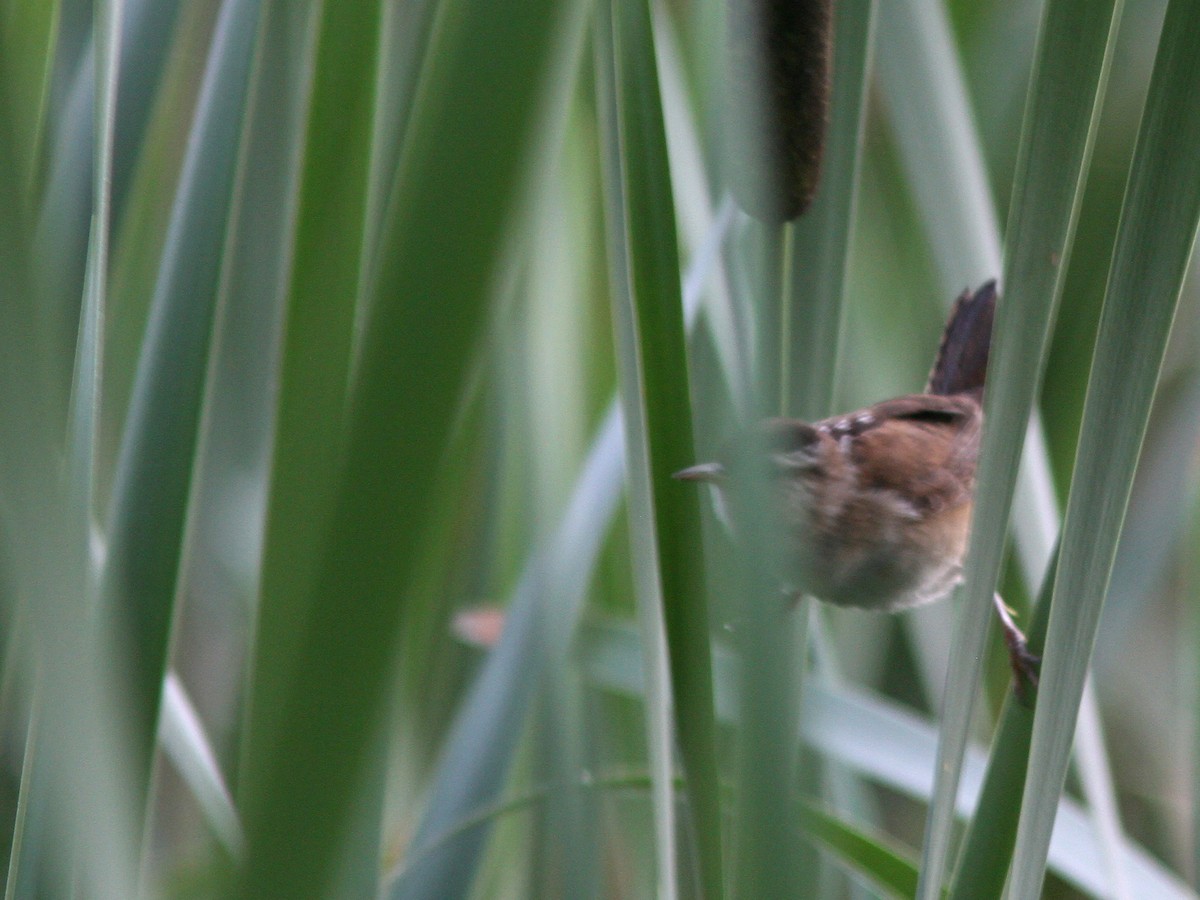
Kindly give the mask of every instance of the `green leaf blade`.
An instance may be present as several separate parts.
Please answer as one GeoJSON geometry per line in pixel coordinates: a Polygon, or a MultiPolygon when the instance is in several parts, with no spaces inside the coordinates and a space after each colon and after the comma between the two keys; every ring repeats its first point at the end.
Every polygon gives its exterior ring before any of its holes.
{"type": "Polygon", "coordinates": [[[1168,8],[1122,212],[1084,414],[1048,632],[1040,700],[1032,740],[1030,767],[1014,856],[1011,888],[1016,896],[1033,896],[1040,889],[1054,815],[1054,803],[1065,778],[1078,706],[1130,490],[1169,333],[1200,218],[1200,186],[1189,150],[1200,142],[1200,110],[1194,102],[1200,83],[1200,60],[1193,51],[1200,38],[1200,5],[1174,1],[1168,8]]]}
{"type": "MultiPolygon", "coordinates": [[[[1002,300],[998,303],[985,402],[985,422],[972,535],[962,594],[965,610],[958,627],[949,676],[952,682],[976,684],[990,617],[990,599],[998,580],[1027,425],[1037,397],[1082,198],[1115,39],[1117,4],[1054,0],[1044,11],[1034,69],[1027,98],[1024,126],[1008,226],[1002,300]]],[[[953,740],[946,745],[949,760],[960,759],[970,716],[962,715],[949,722],[954,727],[953,740]]],[[[940,839],[927,859],[939,881],[949,845],[940,839]]],[[[931,816],[930,833],[947,834],[949,818],[945,804],[936,820],[931,816]]],[[[982,817],[995,816],[1015,826],[1001,804],[980,808],[982,817]]],[[[953,783],[947,778],[944,797],[953,794],[953,783]]]]}
{"type": "MultiPolygon", "coordinates": [[[[642,609],[650,628],[660,619],[664,627],[677,732],[704,897],[722,896],[721,815],[707,605],[702,564],[699,499],[695,491],[671,478],[673,473],[695,463],[674,206],[649,6],[641,0],[619,0],[599,7],[599,15],[611,21],[613,61],[608,179],[610,243],[622,377],[633,510],[649,528],[634,530],[653,542],[655,556],[644,560],[641,567],[658,567],[638,577],[644,586],[660,582],[662,609],[642,609]]],[[[655,656],[647,659],[656,671],[655,658],[664,648],[650,640],[655,656]]]]}
{"type": "Polygon", "coordinates": [[[550,60],[571,5],[542,0],[503,5],[450,0],[441,9],[382,233],[378,272],[373,277],[360,354],[348,404],[344,458],[338,467],[327,530],[303,604],[312,612],[296,642],[295,671],[306,673],[303,681],[291,681],[279,715],[273,746],[293,751],[273,754],[257,791],[271,802],[269,814],[246,825],[250,859],[240,887],[244,895],[321,896],[328,888],[338,847],[363,775],[370,738],[381,721],[397,626],[430,515],[431,492],[488,309],[489,290],[529,160],[550,60]],[[298,819],[311,825],[299,836],[286,833],[298,819]]]}
{"type": "Polygon", "coordinates": [[[178,196],[175,202],[117,466],[102,592],[114,635],[129,640],[128,683],[133,696],[134,722],[138,737],[140,781],[147,784],[167,656],[199,424],[202,414],[209,344],[216,307],[226,220],[229,210],[259,7],[257,0],[237,0],[223,8],[212,45],[178,196]]]}

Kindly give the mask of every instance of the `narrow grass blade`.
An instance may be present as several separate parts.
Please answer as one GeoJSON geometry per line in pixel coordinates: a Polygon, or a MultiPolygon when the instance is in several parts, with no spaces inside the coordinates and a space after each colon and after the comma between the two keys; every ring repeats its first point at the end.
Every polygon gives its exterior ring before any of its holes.
{"type": "Polygon", "coordinates": [[[429,32],[433,24],[438,0],[414,0],[400,4],[384,4],[381,10],[381,40],[376,99],[374,143],[371,154],[372,166],[371,180],[372,188],[368,201],[367,222],[367,250],[378,250],[386,203],[395,188],[394,179],[404,144],[405,129],[410,120],[413,101],[416,94],[425,51],[429,45],[429,32]]]}
{"type": "MultiPolygon", "coordinates": [[[[597,797],[590,787],[592,769],[587,763],[589,743],[596,735],[582,714],[585,709],[582,677],[576,669],[570,669],[550,683],[546,692],[549,701],[538,730],[544,756],[549,765],[540,768],[565,788],[548,792],[541,818],[544,848],[534,876],[540,884],[541,894],[569,897],[602,897],[603,854],[595,851],[607,843],[597,811],[597,797]]],[[[655,895],[664,898],[677,897],[673,882],[660,883],[666,890],[655,895]]],[[[669,767],[671,746],[667,744],[663,754],[669,767]]],[[[666,684],[665,670],[659,677],[666,684]]]]}
{"type": "Polygon", "coordinates": [[[56,0],[15,0],[6,5],[0,30],[0,57],[3,61],[4,72],[0,79],[5,91],[0,101],[10,122],[11,151],[15,153],[14,169],[25,205],[31,208],[40,177],[40,162],[47,124],[51,119],[46,115],[55,53],[60,2],[56,0]]]}
{"type": "MultiPolygon", "coordinates": [[[[1192,807],[1190,818],[1193,834],[1189,849],[1191,866],[1190,881],[1193,889],[1200,888],[1200,806],[1200,717],[1195,717],[1188,733],[1192,782],[1190,796],[1192,807]]],[[[1200,545],[1200,491],[1195,491],[1191,497],[1188,527],[1185,533],[1191,540],[1190,547],[1200,545]]],[[[1189,611],[1182,637],[1189,648],[1200,644],[1200,604],[1193,604],[1189,611]]],[[[1200,559],[1193,555],[1185,566],[1185,578],[1192,587],[1192,597],[1200,596],[1200,559]]],[[[1185,689],[1193,707],[1200,705],[1200,674],[1193,659],[1189,682],[1185,689]]]]}
{"type": "Polygon", "coordinates": [[[230,794],[199,716],[185,689],[172,671],[167,676],[164,687],[162,716],[160,721],[158,741],[187,784],[209,824],[211,831],[228,853],[236,858],[242,850],[241,825],[230,794]]]}
{"type": "MultiPolygon", "coordinates": [[[[5,482],[14,487],[13,474],[42,495],[20,512],[31,568],[14,584],[33,613],[34,637],[29,674],[38,713],[31,722],[31,732],[40,734],[32,785],[39,822],[34,831],[45,853],[39,869],[64,885],[73,876],[96,896],[124,896],[134,889],[137,876],[135,825],[125,764],[128,755],[121,711],[113,702],[117,689],[95,618],[95,582],[91,555],[96,433],[98,411],[101,327],[107,272],[107,220],[93,219],[85,270],[87,275],[75,354],[71,409],[65,409],[51,384],[73,367],[22,366],[27,380],[21,392],[32,406],[23,422],[23,439],[9,443],[5,455],[13,463],[12,450],[48,454],[46,459],[25,458],[20,472],[9,472],[5,482]],[[57,444],[65,424],[66,447],[57,444]]],[[[115,49],[120,20],[120,3],[101,5],[92,38],[101,48],[96,128],[97,178],[88,188],[107,217],[116,75],[115,49]]],[[[42,325],[51,318],[43,307],[37,318],[42,325]]],[[[50,354],[49,363],[61,366],[64,358],[50,354]]],[[[37,328],[37,320],[28,319],[25,326],[37,328]]]]}
{"type": "MultiPolygon", "coordinates": [[[[67,357],[75,348],[79,314],[79,300],[85,289],[85,269],[92,232],[91,222],[95,192],[96,130],[97,119],[96,42],[88,41],[57,115],[56,133],[50,136],[45,163],[46,181],[38,206],[30,210],[32,229],[31,252],[31,286],[46,313],[44,338],[47,348],[54,348],[48,357],[67,357]]],[[[69,372],[59,371],[52,374],[51,386],[65,397],[70,388],[69,372]]]]}
{"type": "MultiPolygon", "coordinates": [[[[38,728],[36,695],[26,723],[26,733],[16,800],[11,826],[12,836],[8,857],[5,884],[4,900],[17,900],[23,893],[30,894],[37,890],[32,887],[37,865],[36,856],[29,854],[25,846],[26,826],[29,819],[30,798],[34,790],[34,768],[37,757],[36,746],[38,728]]],[[[42,836],[34,833],[35,841],[42,836]]]]}
{"type": "Polygon", "coordinates": [[[102,592],[108,624],[128,648],[124,672],[130,687],[138,744],[136,770],[147,779],[164,674],[201,408],[220,266],[259,7],[257,0],[230,0],[221,10],[189,143],[181,184],[174,206],[117,469],[102,592]]]}
{"type": "MultiPolygon", "coordinates": [[[[1038,390],[1090,159],[1115,36],[1115,4],[1053,0],[1046,6],[1031,84],[1009,222],[1003,300],[998,304],[995,341],[989,367],[984,433],[972,533],[961,612],[956,628],[947,681],[959,688],[947,694],[945,733],[937,770],[943,777],[928,819],[923,874],[923,897],[933,897],[939,890],[948,854],[958,767],[965,748],[991,613],[990,600],[998,578],[1027,424],[1038,390]]],[[[981,815],[1003,815],[1002,807],[983,808],[981,815]]]]}
{"type": "MultiPolygon", "coordinates": [[[[203,8],[185,3],[179,10],[179,24],[174,30],[157,15],[163,8],[152,0],[130,0],[125,18],[128,31],[121,43],[126,51],[137,36],[166,45],[157,52],[168,54],[153,99],[146,98],[144,133],[136,145],[125,148],[126,137],[118,130],[114,150],[116,170],[130,160],[126,154],[137,156],[122,200],[114,195],[114,216],[109,308],[106,318],[102,432],[98,492],[103,516],[110,512],[114,473],[130,405],[136,373],[164,255],[176,195],[180,187],[188,148],[187,131],[194,121],[220,5],[203,8]],[[153,30],[162,23],[164,31],[153,30]]],[[[72,187],[75,163],[70,135],[63,135],[61,153],[55,160],[55,172],[67,210],[55,216],[67,231],[58,237],[52,228],[42,227],[51,246],[74,246],[74,215],[90,215],[85,206],[74,207],[76,191],[72,187]]],[[[59,290],[71,291],[71,276],[59,284],[59,290]]],[[[127,107],[119,102],[118,118],[127,107]]]]}
{"type": "Polygon", "coordinates": [[[1121,851],[1124,835],[1109,756],[1104,741],[1105,736],[1100,717],[1100,709],[1095,687],[1095,680],[1089,674],[1081,697],[1074,754],[1085,800],[1093,816],[1113,897],[1117,900],[1133,900],[1136,896],[1131,890],[1121,851]]]}
{"type": "MultiPolygon", "coordinates": [[[[299,165],[311,54],[311,10],[291,4],[272,3],[264,8],[223,254],[223,268],[210,347],[203,417],[199,434],[179,592],[188,599],[175,626],[173,668],[166,681],[159,735],[160,747],[184,777],[220,850],[213,858],[217,868],[242,857],[241,823],[227,794],[238,778],[237,738],[244,736],[235,703],[244,700],[261,563],[281,338],[282,314],[292,254],[299,165]],[[205,762],[201,721],[190,722],[179,703],[181,683],[187,683],[202,706],[226,783],[213,785],[214,762],[205,762]],[[200,645],[226,649],[223,671],[215,671],[205,657],[188,651],[200,645]]],[[[156,833],[172,818],[171,781],[157,781],[156,833]]],[[[170,880],[176,869],[169,857],[155,856],[163,876],[170,880]]]]}
{"type": "Polygon", "coordinates": [[[1200,139],[1200,109],[1193,100],[1200,83],[1200,61],[1193,51],[1200,38],[1200,6],[1174,1],[1168,8],[1124,202],[1088,390],[1057,575],[1029,767],[1010,890],[1015,897],[1032,896],[1040,889],[1054,816],[1054,803],[1066,775],[1076,714],[1129,493],[1170,328],[1200,217],[1200,182],[1195,177],[1192,149],[1200,139]]]}
{"type": "Polygon", "coordinates": [[[644,397],[632,285],[626,199],[629,186],[624,178],[621,126],[621,70],[612,4],[600,3],[595,16],[595,60],[598,116],[602,133],[602,157],[607,213],[608,250],[613,286],[612,305],[625,439],[625,474],[631,510],[629,528],[630,556],[634,571],[638,622],[641,629],[646,691],[644,708],[654,816],[656,882],[658,895],[672,899],[680,896],[680,870],[677,840],[676,792],[673,765],[675,735],[669,653],[663,610],[663,593],[656,549],[655,523],[644,397]]]}
{"type": "MultiPolygon", "coordinates": [[[[117,107],[114,132],[115,142],[112,182],[114,228],[122,222],[147,132],[151,121],[162,80],[167,71],[170,55],[178,36],[176,30],[184,0],[124,0],[123,6],[118,89],[120,101],[117,107]]],[[[84,58],[80,69],[87,64],[84,58]]]]}
{"type": "MultiPolygon", "coordinates": [[[[228,223],[218,310],[210,345],[204,416],[195,466],[181,591],[189,598],[175,641],[183,649],[215,631],[226,633],[231,617],[240,625],[232,655],[235,680],[246,686],[252,666],[246,661],[255,639],[255,604],[260,584],[276,401],[278,396],[283,317],[294,250],[296,210],[312,54],[312,10],[288,3],[272,3],[264,7],[260,41],[252,77],[245,133],[228,223]]],[[[214,709],[214,673],[185,651],[174,662],[182,679],[214,709]]],[[[234,786],[240,774],[235,751],[226,775],[234,786]]],[[[220,692],[228,697],[233,684],[227,681],[220,692]]],[[[239,695],[249,698],[252,692],[244,687],[239,695]]]]}
{"type": "Polygon", "coordinates": [[[799,689],[804,663],[806,615],[778,602],[783,566],[782,530],[767,467],[768,451],[759,423],[764,416],[784,413],[789,380],[791,311],[787,294],[785,227],[752,199],[776,189],[766,168],[738,173],[740,161],[729,157],[753,146],[752,155],[765,152],[778,124],[756,116],[740,117],[749,110],[764,114],[775,98],[771,76],[736,48],[739,30],[754,13],[745,4],[729,7],[728,29],[731,48],[725,77],[741,96],[727,96],[724,140],[729,178],[759,176],[760,184],[745,180],[735,192],[746,209],[771,221],[746,221],[739,243],[731,248],[732,269],[738,276],[734,299],[755,325],[753,340],[738,341],[754,347],[746,393],[733,399],[736,437],[723,460],[730,476],[723,487],[734,539],[727,556],[713,568],[731,571],[732,577],[713,591],[728,596],[739,649],[738,692],[743,713],[737,741],[734,824],[730,846],[731,892],[739,896],[808,896],[813,882],[806,877],[811,857],[805,853],[797,814],[799,689]]]}
{"type": "MultiPolygon", "coordinates": [[[[621,368],[631,491],[631,515],[642,523],[630,530],[633,540],[650,541],[655,552],[642,559],[638,581],[651,608],[643,610],[642,619],[651,628],[648,638],[665,622],[665,645],[653,640],[646,663],[651,673],[669,668],[690,814],[690,835],[696,843],[704,897],[721,897],[721,818],[712,693],[708,613],[699,550],[701,542],[698,494],[671,480],[671,474],[694,463],[679,264],[666,142],[649,8],[643,0],[625,0],[598,6],[598,34],[610,33],[612,60],[600,58],[601,80],[610,79],[612,113],[607,125],[606,179],[610,251],[615,289],[614,311],[621,368]]],[[[659,707],[671,703],[667,696],[658,696],[659,707]]]]}
{"type": "Polygon", "coordinates": [[[783,232],[779,227],[750,223],[751,236],[760,239],[754,274],[742,301],[749,305],[753,296],[761,299],[758,358],[762,377],[736,411],[738,435],[728,464],[730,476],[725,490],[734,538],[727,557],[718,561],[718,568],[731,570],[733,578],[721,586],[729,590],[739,657],[737,686],[742,713],[738,737],[735,776],[736,807],[732,843],[732,892],[739,896],[809,896],[811,892],[795,799],[799,786],[798,720],[800,713],[800,689],[805,657],[806,612],[781,599],[781,575],[784,571],[781,517],[767,465],[769,455],[759,422],[766,411],[779,411],[786,377],[784,371],[782,269],[783,232]]]}
{"type": "Polygon", "coordinates": [[[252,790],[262,805],[246,818],[248,859],[240,887],[241,895],[321,896],[328,889],[333,865],[363,773],[366,748],[382,717],[397,624],[436,500],[431,491],[488,307],[489,290],[531,154],[552,61],[573,5],[540,0],[505,5],[447,0],[438,14],[382,235],[379,269],[369,280],[370,297],[356,376],[350,390],[344,449],[312,578],[299,602],[310,614],[297,637],[291,678],[275,719],[271,743],[252,790]]]}
{"type": "Polygon", "coordinates": [[[239,802],[245,813],[252,866],[271,801],[263,794],[265,774],[277,763],[277,732],[287,693],[294,688],[297,652],[314,614],[309,604],[321,601],[311,591],[332,508],[336,474],[341,460],[355,316],[360,294],[368,171],[374,108],[374,59],[378,41],[378,10],[372,2],[324,4],[318,21],[299,182],[294,234],[289,241],[284,334],[259,599],[242,749],[239,802]]]}
{"type": "Polygon", "coordinates": [[[735,328],[727,274],[721,265],[713,265],[722,257],[722,248],[734,215],[735,204],[730,194],[719,204],[715,204],[706,175],[704,155],[694,101],[688,92],[678,35],[662,4],[655,3],[655,33],[671,174],[682,245],[690,258],[683,288],[685,323],[690,330],[702,296],[706,296],[705,315],[730,396],[743,397],[748,370],[735,328]]]}
{"type": "MultiPolygon", "coordinates": [[[[7,212],[0,224],[0,365],[2,444],[0,459],[6,496],[4,516],[5,599],[12,598],[29,625],[26,676],[38,712],[28,799],[30,816],[23,833],[40,844],[39,872],[24,872],[20,878],[48,875],[37,891],[61,890],[73,877],[94,897],[130,896],[136,885],[136,833],[130,808],[120,708],[113,703],[115,689],[95,624],[89,550],[100,312],[106,266],[96,247],[97,224],[88,261],[88,285],[76,353],[47,353],[46,309],[35,301],[29,252],[32,233],[5,127],[0,128],[0,197],[7,212]],[[68,410],[63,388],[75,368],[75,408],[68,410]]],[[[95,38],[108,46],[115,29],[102,9],[95,38]]],[[[116,71],[110,54],[100,82],[111,89],[116,71]]],[[[106,103],[101,128],[111,128],[111,103],[106,103]]],[[[103,185],[88,183],[87,190],[103,192],[103,185]]]]}
{"type": "MultiPolygon", "coordinates": [[[[96,507],[96,475],[103,362],[103,339],[110,266],[110,241],[112,217],[111,198],[120,40],[124,4],[119,0],[109,0],[98,7],[93,40],[98,65],[97,94],[95,107],[94,176],[92,190],[93,216],[76,357],[71,404],[72,421],[70,477],[75,517],[75,539],[84,558],[90,560],[89,550],[96,507]]],[[[95,603],[96,573],[88,567],[89,602],[95,603]]]]}
{"type": "Polygon", "coordinates": [[[867,878],[876,886],[887,891],[893,897],[902,898],[913,897],[917,888],[918,871],[915,861],[905,857],[902,853],[821,809],[811,805],[805,807],[802,817],[807,833],[829,851],[845,866],[867,878]]]}
{"type": "MultiPolygon", "coordinates": [[[[82,48],[56,107],[50,111],[55,124],[46,141],[43,184],[34,224],[33,255],[34,286],[45,313],[48,343],[55,357],[68,357],[75,346],[79,307],[93,209],[96,102],[97,44],[89,40],[82,48]]],[[[149,120],[172,40],[180,0],[126,0],[121,4],[119,54],[115,92],[120,98],[113,120],[113,158],[110,178],[112,203],[109,227],[118,232],[133,172],[143,154],[142,140],[149,120]]],[[[69,372],[59,372],[55,388],[66,391],[69,372]]]]}
{"type": "MultiPolygon", "coordinates": [[[[950,900],[955,900],[1002,895],[1015,843],[1020,806],[1011,799],[1020,795],[1025,782],[1034,717],[1032,709],[1018,702],[1011,694],[1004,704],[993,741],[979,798],[978,811],[972,820],[965,836],[950,891],[950,900]]],[[[1026,635],[1031,652],[1040,655],[1043,650],[1047,624],[1049,620],[1051,591],[1057,569],[1056,556],[1048,571],[1026,635]]]]}

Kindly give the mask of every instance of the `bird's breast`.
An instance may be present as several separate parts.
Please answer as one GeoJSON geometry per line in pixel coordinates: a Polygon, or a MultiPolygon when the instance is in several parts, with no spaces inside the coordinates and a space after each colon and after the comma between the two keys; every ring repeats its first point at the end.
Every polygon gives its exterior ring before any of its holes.
{"type": "Polygon", "coordinates": [[[971,506],[969,500],[938,510],[924,510],[894,490],[862,491],[836,509],[812,504],[795,534],[795,577],[802,590],[832,604],[888,611],[920,605],[943,597],[958,583],[967,543],[971,506]]]}

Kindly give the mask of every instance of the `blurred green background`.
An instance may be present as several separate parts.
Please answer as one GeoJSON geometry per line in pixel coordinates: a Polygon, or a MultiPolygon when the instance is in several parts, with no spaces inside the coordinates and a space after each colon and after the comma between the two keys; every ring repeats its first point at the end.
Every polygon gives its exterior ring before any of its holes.
{"type": "MultiPolygon", "coordinates": [[[[1102,68],[1063,57],[1034,66],[1065,3],[1028,0],[842,0],[835,14],[834,90],[822,184],[814,210],[786,229],[754,223],[730,199],[721,161],[730,126],[720,1],[333,0],[0,0],[0,842],[6,897],[377,897],[912,896],[925,845],[926,893],[943,880],[926,832],[940,718],[958,702],[971,734],[961,805],[973,801],[1002,715],[1049,736],[1083,710],[1043,889],[1045,897],[1189,897],[1200,881],[1196,778],[1200,695],[1200,296],[1189,259],[1200,161],[1189,122],[1171,118],[1200,87],[1188,54],[1159,52],[1167,0],[1101,3],[1102,68]],[[1081,702],[1068,685],[1093,647],[1088,615],[1051,622],[1044,690],[1068,711],[1057,724],[1012,707],[1003,645],[988,641],[981,696],[946,671],[963,628],[955,599],[896,617],[821,608],[776,615],[762,556],[737,558],[708,498],[665,476],[724,447],[746,419],[771,410],[815,417],[921,389],[954,296],[1014,271],[1012,199],[1069,210],[1080,162],[1022,131],[1033,96],[1061,87],[1100,95],[1073,230],[1047,237],[1045,259],[1070,249],[1057,310],[1044,291],[1023,305],[1054,327],[1048,348],[1016,348],[1036,387],[1043,439],[1029,442],[999,589],[1026,623],[1068,501],[1106,515],[1074,514],[1077,548],[1096,530],[1098,564],[1065,549],[1059,585],[1100,572],[1092,677],[1081,702]],[[1120,525],[1128,476],[1071,481],[1078,453],[1104,471],[1108,442],[1136,453],[1146,412],[1150,416],[1107,591],[1105,527],[1120,525]],[[1175,327],[1117,354],[1092,356],[1107,290],[1110,305],[1175,327]],[[1172,202],[1125,203],[1131,169],[1172,202]],[[1119,412],[1080,441],[1086,401],[1119,412]],[[1164,352],[1153,401],[1126,402],[1119,385],[1151,385],[1164,352]],[[1167,126],[1142,123],[1148,96],[1160,99],[1167,126]],[[1136,273],[1109,280],[1114,248],[1136,273]],[[1036,185],[1060,170],[1065,200],[1036,185]]],[[[1053,812],[1062,776],[1036,756],[1025,792],[1053,812]]],[[[1174,0],[1169,22],[1200,61],[1194,1],[1174,0]]],[[[1031,838],[1016,865],[1039,885],[1044,865],[1031,838]]],[[[948,826],[950,873],[970,815],[948,826]]],[[[991,813],[1020,813],[1020,780],[991,813]]],[[[1003,545],[1006,508],[981,525],[1003,545]]]]}

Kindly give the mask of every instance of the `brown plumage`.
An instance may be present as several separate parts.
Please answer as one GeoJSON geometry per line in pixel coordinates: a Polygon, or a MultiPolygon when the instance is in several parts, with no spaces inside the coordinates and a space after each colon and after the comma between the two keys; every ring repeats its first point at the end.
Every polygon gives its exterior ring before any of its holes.
{"type": "Polygon", "coordinates": [[[895,610],[935,600],[947,593],[959,580],[969,523],[981,421],[979,403],[967,396],[908,395],[812,424],[776,419],[767,424],[773,460],[781,476],[785,520],[790,532],[793,560],[792,575],[798,589],[831,603],[882,610],[895,610]]]}
{"type": "MultiPolygon", "coordinates": [[[[969,532],[982,422],[982,398],[996,293],[993,281],[973,293],[965,292],[953,308],[925,393],[897,397],[860,410],[811,423],[786,418],[766,421],[768,449],[779,480],[783,522],[788,530],[789,577],[796,589],[837,605],[891,612],[944,598],[961,580],[969,532]]],[[[997,604],[1019,680],[1036,683],[1035,662],[1025,649],[1023,640],[997,596],[997,604]]],[[[725,477],[722,465],[713,462],[682,470],[676,478],[719,483],[725,477]]]]}

